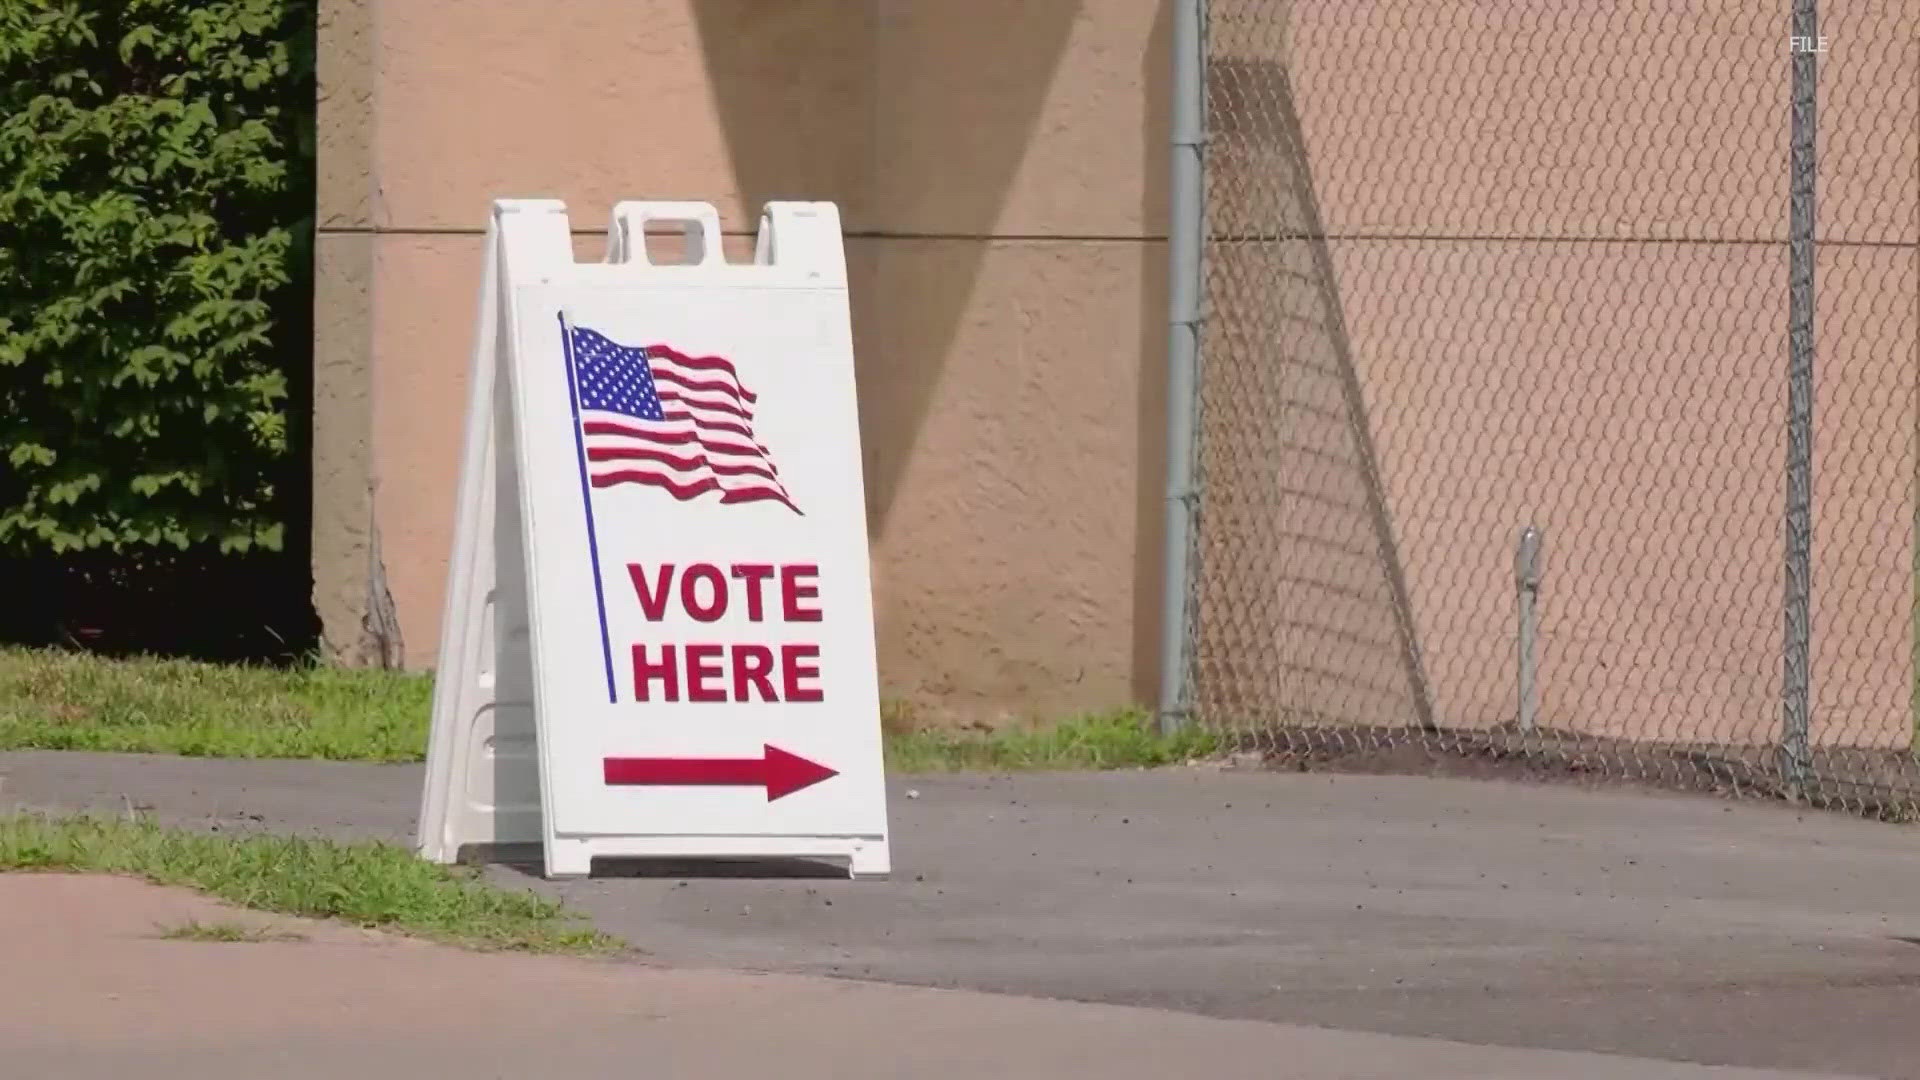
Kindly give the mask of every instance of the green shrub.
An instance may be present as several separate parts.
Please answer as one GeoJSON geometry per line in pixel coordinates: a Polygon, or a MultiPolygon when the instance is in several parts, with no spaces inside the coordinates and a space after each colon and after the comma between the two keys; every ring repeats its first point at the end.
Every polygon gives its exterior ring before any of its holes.
{"type": "Polygon", "coordinates": [[[310,303],[312,36],[310,0],[0,0],[0,456],[0,550],[57,551],[134,545],[215,546],[227,551],[280,546],[290,453],[289,377],[311,354],[302,308],[310,303]]]}

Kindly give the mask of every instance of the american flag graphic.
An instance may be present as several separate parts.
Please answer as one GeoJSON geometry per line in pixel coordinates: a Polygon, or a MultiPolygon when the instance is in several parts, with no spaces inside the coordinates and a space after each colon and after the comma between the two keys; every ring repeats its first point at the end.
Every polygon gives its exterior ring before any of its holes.
{"type": "Polygon", "coordinates": [[[757,396],[742,384],[733,365],[723,357],[687,355],[664,345],[625,346],[592,329],[564,326],[571,357],[586,477],[594,489],[629,483],[657,487],[684,502],[714,493],[725,504],[775,501],[799,514],[766,447],[758,443],[753,424],[757,396]]]}

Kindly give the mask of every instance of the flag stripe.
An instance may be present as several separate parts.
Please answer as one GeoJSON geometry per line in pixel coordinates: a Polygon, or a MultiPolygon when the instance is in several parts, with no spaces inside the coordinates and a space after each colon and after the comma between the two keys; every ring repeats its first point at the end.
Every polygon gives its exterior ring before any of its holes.
{"type": "Polygon", "coordinates": [[[712,420],[697,416],[692,411],[668,411],[663,414],[666,421],[690,422],[703,429],[708,429],[738,435],[752,439],[753,433],[749,427],[728,421],[712,420]]]}
{"type": "Polygon", "coordinates": [[[671,431],[650,429],[610,421],[588,421],[583,426],[588,436],[614,436],[673,446],[697,444],[706,452],[752,457],[763,461],[767,459],[763,449],[757,446],[742,446],[736,443],[715,441],[703,437],[697,428],[671,431]]]}
{"type": "Polygon", "coordinates": [[[703,455],[685,457],[646,447],[620,446],[596,446],[588,449],[587,454],[590,462],[646,460],[662,463],[681,471],[688,471],[705,468],[721,476],[750,475],[773,480],[777,479],[773,471],[763,466],[717,462],[703,455]]]}
{"type": "Polygon", "coordinates": [[[750,403],[758,401],[756,396],[741,385],[737,371],[731,362],[717,356],[691,356],[665,345],[650,345],[645,347],[645,352],[652,367],[657,371],[664,367],[669,370],[680,369],[696,372],[721,374],[736,387],[743,398],[750,403]]]}
{"type": "Polygon", "coordinates": [[[698,398],[675,391],[667,390],[658,392],[657,396],[663,402],[671,403],[711,410],[731,415],[745,421],[751,421],[753,417],[751,411],[729,403],[698,398]]]}
{"type": "Polygon", "coordinates": [[[636,483],[662,488],[683,502],[716,490],[721,493],[720,502],[728,504],[768,500],[779,502],[800,514],[798,509],[781,490],[764,485],[747,488],[727,488],[711,477],[684,484],[658,473],[640,470],[627,470],[594,475],[591,480],[593,487],[600,488],[622,483],[636,483]]]}
{"type": "Polygon", "coordinates": [[[661,461],[645,448],[633,448],[642,451],[634,456],[611,457],[591,462],[589,469],[590,475],[621,474],[637,471],[647,471],[670,478],[681,484],[690,484],[698,480],[711,477],[724,489],[767,487],[785,491],[776,476],[770,476],[757,465],[738,464],[718,470],[702,463],[705,459],[697,456],[690,460],[672,455],[665,455],[669,460],[661,461]]]}
{"type": "Polygon", "coordinates": [[[743,390],[728,382],[700,379],[687,374],[679,373],[662,366],[654,369],[653,374],[657,381],[669,383],[690,391],[700,391],[721,392],[750,404],[757,402],[757,396],[743,390]]]}

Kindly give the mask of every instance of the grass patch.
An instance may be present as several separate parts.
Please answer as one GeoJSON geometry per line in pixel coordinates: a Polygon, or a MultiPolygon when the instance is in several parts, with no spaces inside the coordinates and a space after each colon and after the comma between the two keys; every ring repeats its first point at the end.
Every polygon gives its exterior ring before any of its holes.
{"type": "MultiPolygon", "coordinates": [[[[147,658],[116,659],[63,650],[0,649],[0,748],[157,753],[226,758],[295,758],[374,762],[410,762],[425,758],[433,682],[428,675],[314,666],[288,669],[147,658]]],[[[1163,738],[1142,710],[1110,711],[1052,724],[985,732],[958,732],[922,727],[903,704],[891,703],[883,710],[887,767],[898,772],[981,770],[1081,770],[1161,766],[1212,755],[1220,745],[1213,735],[1195,730],[1163,738]]]]}
{"type": "Polygon", "coordinates": [[[291,942],[306,941],[305,935],[226,921],[203,923],[195,919],[169,927],[160,927],[156,936],[163,940],[223,943],[291,942]]]}
{"type": "Polygon", "coordinates": [[[1212,756],[1219,751],[1219,741],[1212,733],[1190,729],[1173,736],[1160,735],[1147,714],[1140,710],[1119,710],[1089,715],[1048,726],[988,732],[957,732],[914,728],[896,712],[889,719],[886,749],[888,767],[898,773],[985,770],[1092,770],[1164,766],[1212,756]]]}
{"type": "Polygon", "coordinates": [[[581,955],[610,954],[624,947],[617,940],[581,925],[560,904],[529,891],[507,891],[483,883],[473,869],[430,864],[395,846],[374,842],[341,843],[324,839],[259,835],[231,837],[164,828],[148,821],[89,817],[55,818],[34,814],[0,815],[0,871],[63,871],[120,874],[167,885],[189,887],[247,908],[313,918],[326,918],[472,948],[581,955]]]}
{"type": "Polygon", "coordinates": [[[190,756],[254,758],[297,758],[385,762],[419,761],[425,756],[432,689],[431,679],[423,675],[314,666],[288,669],[143,658],[112,659],[63,650],[0,649],[0,748],[166,753],[190,756]]]}

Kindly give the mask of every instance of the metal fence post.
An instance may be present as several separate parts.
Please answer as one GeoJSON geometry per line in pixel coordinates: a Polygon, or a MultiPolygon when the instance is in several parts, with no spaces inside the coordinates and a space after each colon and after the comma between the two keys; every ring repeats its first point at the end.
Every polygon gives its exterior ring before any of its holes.
{"type": "Polygon", "coordinates": [[[1797,796],[1804,791],[1809,772],[1811,604],[1813,378],[1815,298],[1815,182],[1816,178],[1817,0],[1794,0],[1790,35],[1791,95],[1788,370],[1788,415],[1784,536],[1785,576],[1783,662],[1782,767],[1790,788],[1797,796]]]}
{"type": "Polygon", "coordinates": [[[1197,369],[1201,287],[1201,251],[1205,209],[1202,178],[1205,98],[1204,0],[1174,0],[1171,27],[1172,69],[1170,210],[1169,227],[1169,320],[1165,465],[1166,469],[1158,721],[1161,731],[1171,733],[1187,723],[1190,568],[1195,502],[1193,482],[1198,395],[1197,369]]]}
{"type": "Polygon", "coordinates": [[[1523,529],[1516,546],[1515,565],[1517,604],[1517,727],[1523,733],[1532,734],[1538,727],[1539,698],[1537,656],[1538,602],[1541,583],[1543,534],[1539,528],[1530,525],[1523,529]]]}

